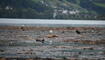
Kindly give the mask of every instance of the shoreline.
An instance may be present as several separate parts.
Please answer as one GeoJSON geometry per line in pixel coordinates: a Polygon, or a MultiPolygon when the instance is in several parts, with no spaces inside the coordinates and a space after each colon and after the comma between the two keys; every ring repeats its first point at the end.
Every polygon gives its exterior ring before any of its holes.
{"type": "Polygon", "coordinates": [[[47,27],[39,26],[41,27],[37,26],[12,26],[14,25],[10,26],[6,25],[8,26],[0,26],[1,31],[2,29],[9,30],[85,30],[89,29],[98,30],[105,30],[105,27],[72,27],[74,26],[70,27],[47,27]]]}

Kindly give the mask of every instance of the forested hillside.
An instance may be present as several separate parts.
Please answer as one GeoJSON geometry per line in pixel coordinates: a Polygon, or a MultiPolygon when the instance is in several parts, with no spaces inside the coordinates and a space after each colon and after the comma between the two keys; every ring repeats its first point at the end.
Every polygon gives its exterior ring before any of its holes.
{"type": "Polygon", "coordinates": [[[83,20],[92,19],[98,19],[96,20],[103,19],[104,21],[105,17],[105,0],[0,0],[0,18],[26,18],[31,19],[29,18],[36,19],[85,19],[83,20]]]}

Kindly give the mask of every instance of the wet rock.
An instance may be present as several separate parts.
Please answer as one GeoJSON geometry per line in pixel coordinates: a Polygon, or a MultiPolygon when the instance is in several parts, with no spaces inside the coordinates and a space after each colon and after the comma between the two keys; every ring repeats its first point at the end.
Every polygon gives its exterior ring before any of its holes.
{"type": "Polygon", "coordinates": [[[24,53],[26,54],[32,54],[32,52],[31,51],[27,51],[27,52],[24,53]]]}
{"type": "Polygon", "coordinates": [[[4,52],[4,50],[0,49],[0,52],[4,52]]]}
{"type": "Polygon", "coordinates": [[[74,31],[78,34],[80,34],[82,33],[78,30],[74,31]]]}
{"type": "Polygon", "coordinates": [[[50,34],[45,36],[48,38],[54,38],[59,36],[54,34],[50,34]]]}
{"type": "Polygon", "coordinates": [[[31,59],[25,59],[28,60],[34,60],[30,58],[31,59]]]}
{"type": "Polygon", "coordinates": [[[86,50],[93,50],[93,47],[80,47],[81,49],[86,50]]]}
{"type": "Polygon", "coordinates": [[[45,39],[43,38],[38,38],[37,37],[36,42],[40,42],[44,43],[45,39]]]}
{"type": "Polygon", "coordinates": [[[84,44],[95,44],[96,45],[101,44],[105,44],[105,40],[97,40],[93,41],[89,40],[80,40],[82,41],[77,41],[84,44]]]}

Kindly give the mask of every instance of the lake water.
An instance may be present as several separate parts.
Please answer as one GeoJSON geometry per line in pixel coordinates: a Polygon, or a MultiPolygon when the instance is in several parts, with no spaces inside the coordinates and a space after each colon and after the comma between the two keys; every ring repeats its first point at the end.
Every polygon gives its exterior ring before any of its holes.
{"type": "Polygon", "coordinates": [[[94,20],[58,20],[44,19],[0,19],[0,25],[1,23],[14,24],[92,24],[105,25],[105,21],[99,20],[98,21],[94,20]]]}
{"type": "Polygon", "coordinates": [[[105,27],[105,21],[99,20],[59,20],[45,19],[2,19],[4,18],[0,19],[0,25],[7,25],[20,26],[34,26],[41,27],[39,26],[48,27],[91,27],[89,26],[96,27],[105,27]]]}

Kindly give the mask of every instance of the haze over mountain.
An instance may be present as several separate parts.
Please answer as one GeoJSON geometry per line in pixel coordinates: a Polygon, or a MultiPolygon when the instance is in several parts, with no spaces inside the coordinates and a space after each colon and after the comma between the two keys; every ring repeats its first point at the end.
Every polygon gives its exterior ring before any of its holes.
{"type": "Polygon", "coordinates": [[[0,18],[27,18],[42,19],[95,19],[99,20],[97,19],[103,19],[104,21],[105,17],[105,0],[0,0],[0,18]]]}

